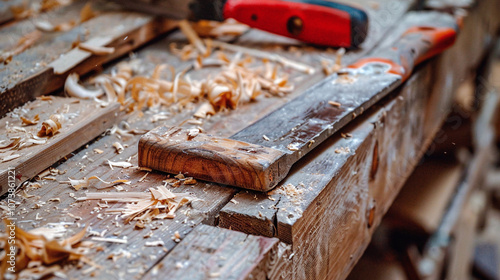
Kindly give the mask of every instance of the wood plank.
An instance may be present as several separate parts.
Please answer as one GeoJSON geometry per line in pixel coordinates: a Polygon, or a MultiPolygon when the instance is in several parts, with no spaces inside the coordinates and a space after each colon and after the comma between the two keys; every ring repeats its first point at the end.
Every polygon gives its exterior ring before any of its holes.
{"type": "Polygon", "coordinates": [[[277,256],[279,239],[250,235],[239,232],[203,225],[198,225],[162,260],[145,275],[144,279],[155,279],[159,277],[173,279],[206,279],[210,278],[217,279],[269,279],[269,271],[271,264],[277,256]]]}
{"type": "Polygon", "coordinates": [[[277,236],[283,241],[292,244],[294,252],[294,276],[299,279],[316,278],[343,279],[360,256],[369,240],[374,227],[388,208],[406,178],[431,141],[445,116],[454,92],[460,81],[479,61],[478,56],[484,53],[485,45],[475,44],[486,37],[489,29],[478,29],[495,9],[491,10],[498,1],[483,1],[478,5],[473,7],[464,22],[464,28],[455,46],[433,62],[422,68],[404,87],[399,97],[393,99],[375,114],[357,126],[353,125],[341,132],[350,132],[354,137],[345,139],[339,136],[320,147],[318,151],[301,161],[277,191],[269,194],[276,203],[268,213],[263,211],[257,217],[254,213],[247,214],[248,209],[252,209],[265,198],[255,198],[252,192],[240,192],[234,199],[241,202],[237,205],[229,204],[221,211],[220,225],[245,232],[251,229],[246,226],[235,228],[240,224],[268,230],[258,233],[265,236],[277,236]],[[468,60],[458,61],[454,59],[466,50],[475,54],[468,60]],[[288,196],[280,193],[285,193],[287,184],[297,188],[302,194],[294,195],[292,191],[288,196]],[[265,224],[274,223],[277,232],[265,224]],[[469,51],[470,41],[474,41],[474,49],[469,51]],[[431,93],[428,97],[421,93],[431,93]],[[401,159],[396,162],[396,156],[401,159]],[[347,154],[345,147],[349,147],[347,154]]]}
{"type": "Polygon", "coordinates": [[[14,137],[21,137],[20,145],[27,144],[26,146],[13,149],[3,149],[0,153],[0,157],[3,161],[0,165],[0,196],[7,192],[9,170],[14,170],[16,175],[15,184],[19,185],[23,182],[30,179],[70,153],[89,142],[109,128],[118,120],[119,104],[113,104],[102,109],[96,102],[74,98],[52,97],[51,100],[36,100],[18,108],[0,120],[0,139],[6,144],[11,142],[14,137]],[[30,134],[36,136],[42,126],[42,122],[49,120],[50,115],[59,114],[62,118],[62,126],[58,133],[50,137],[41,137],[40,141],[45,142],[40,145],[29,145],[27,141],[34,138],[25,136],[30,134]],[[39,116],[40,121],[36,125],[24,126],[20,116],[32,121],[35,116],[39,116]],[[5,162],[5,158],[19,155],[14,159],[5,162]]]}
{"type": "MultiPolygon", "coordinates": [[[[118,11],[108,7],[104,4],[97,3],[93,7],[100,15],[93,18],[66,32],[43,34],[42,38],[32,47],[19,54],[14,56],[9,64],[0,66],[1,95],[4,101],[0,106],[0,115],[4,115],[8,111],[42,94],[51,92],[61,87],[70,71],[81,75],[94,70],[100,70],[100,65],[119,57],[172,29],[176,26],[175,22],[165,19],[161,19],[138,13],[118,11]],[[97,56],[85,51],[72,51],[72,44],[79,39],[84,37],[84,41],[100,38],[100,44],[116,48],[113,54],[97,56]]],[[[3,34],[10,34],[12,30],[19,30],[15,34],[26,34],[25,29],[34,29],[34,25],[24,21],[7,28],[3,34]]],[[[47,16],[51,18],[56,17],[60,13],[77,13],[80,1],[76,4],[51,12],[47,16]]]]}

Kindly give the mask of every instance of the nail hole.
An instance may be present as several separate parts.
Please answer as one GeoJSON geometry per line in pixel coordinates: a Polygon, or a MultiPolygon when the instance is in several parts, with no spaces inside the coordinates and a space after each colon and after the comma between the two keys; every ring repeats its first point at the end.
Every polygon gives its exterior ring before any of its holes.
{"type": "Polygon", "coordinates": [[[256,14],[252,14],[251,16],[251,20],[253,21],[257,21],[258,17],[256,14]]]}

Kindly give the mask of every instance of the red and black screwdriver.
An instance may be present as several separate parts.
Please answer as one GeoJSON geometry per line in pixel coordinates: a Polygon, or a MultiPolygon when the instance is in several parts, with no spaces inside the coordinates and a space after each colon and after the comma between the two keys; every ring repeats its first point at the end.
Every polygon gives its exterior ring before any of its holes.
{"type": "Polygon", "coordinates": [[[206,20],[222,21],[229,18],[235,19],[252,27],[299,40],[311,44],[323,46],[355,48],[360,46],[366,38],[368,30],[368,17],[364,11],[345,4],[322,0],[221,0],[193,0],[189,1],[183,0],[127,0],[119,2],[132,9],[149,13],[167,16],[175,19],[206,20]]]}

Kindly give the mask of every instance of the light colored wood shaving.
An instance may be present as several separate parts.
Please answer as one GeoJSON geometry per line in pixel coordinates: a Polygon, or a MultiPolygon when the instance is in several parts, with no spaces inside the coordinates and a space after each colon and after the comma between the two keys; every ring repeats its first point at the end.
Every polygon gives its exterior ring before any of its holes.
{"type": "Polygon", "coordinates": [[[127,223],[133,220],[137,221],[148,222],[154,219],[174,219],[176,210],[182,206],[194,200],[195,199],[186,193],[173,193],[164,186],[159,186],[158,188],[149,188],[149,193],[143,192],[104,193],[86,193],[86,196],[78,199],[78,201],[93,200],[101,200],[107,202],[123,202],[128,203],[122,208],[113,208],[107,209],[106,213],[116,214],[121,213],[121,217],[125,219],[127,223]]]}
{"type": "MultiPolygon", "coordinates": [[[[31,276],[42,277],[52,275],[58,271],[62,271],[58,264],[69,261],[79,261],[88,262],[84,255],[88,253],[90,249],[89,244],[80,242],[85,236],[86,232],[86,227],[78,233],[68,238],[60,240],[54,238],[58,235],[53,230],[46,228],[33,230],[28,232],[21,229],[9,221],[5,219],[6,228],[16,234],[10,235],[6,233],[0,233],[0,243],[15,247],[17,251],[15,273],[20,277],[31,276]],[[15,242],[9,242],[9,236],[14,236],[15,242]]],[[[0,256],[0,261],[5,264],[10,257],[5,253],[0,256]]],[[[0,275],[4,276],[9,266],[3,265],[0,269],[0,275]]]]}
{"type": "Polygon", "coordinates": [[[87,89],[78,83],[79,79],[79,78],[78,74],[74,73],[71,74],[66,78],[64,89],[65,91],[69,96],[84,99],[90,99],[98,97],[104,94],[104,90],[100,89],[92,90],[87,89]]]}
{"type": "Polygon", "coordinates": [[[124,151],[124,147],[119,142],[115,142],[111,145],[115,148],[116,153],[120,154],[121,153],[124,151]]]}
{"type": "Polygon", "coordinates": [[[59,130],[62,126],[62,122],[64,118],[61,114],[55,114],[50,116],[48,120],[42,122],[42,126],[40,130],[37,135],[37,136],[41,137],[48,136],[50,137],[55,135],[59,130]]]}
{"type": "Polygon", "coordinates": [[[115,52],[115,48],[113,47],[93,46],[85,43],[79,43],[78,46],[79,49],[89,52],[95,55],[109,55],[114,53],[115,52]]]}
{"type": "Polygon", "coordinates": [[[109,166],[113,171],[115,169],[112,167],[128,168],[133,166],[134,165],[129,162],[121,161],[123,162],[115,162],[108,160],[107,161],[107,162],[109,166]]]}
{"type": "Polygon", "coordinates": [[[12,49],[8,51],[4,51],[0,52],[0,62],[9,63],[12,58],[12,57],[21,53],[28,48],[32,46],[35,42],[41,38],[42,34],[40,31],[36,30],[25,35],[19,39],[17,45],[12,49]]]}
{"type": "Polygon", "coordinates": [[[27,126],[32,125],[36,125],[40,119],[38,114],[34,116],[31,120],[22,116],[20,118],[24,126],[25,125],[27,126]]]}

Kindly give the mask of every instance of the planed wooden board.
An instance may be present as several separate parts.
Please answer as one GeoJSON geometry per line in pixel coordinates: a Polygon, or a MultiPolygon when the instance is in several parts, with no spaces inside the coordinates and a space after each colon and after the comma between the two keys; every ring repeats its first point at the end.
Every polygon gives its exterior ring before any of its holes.
{"type": "Polygon", "coordinates": [[[202,279],[268,279],[271,266],[278,256],[278,239],[252,235],[205,225],[198,225],[162,260],[145,275],[142,279],[156,279],[160,278],[193,280],[202,279]]]}
{"type": "Polygon", "coordinates": [[[30,179],[70,153],[92,140],[114,124],[119,118],[119,104],[112,104],[102,109],[95,101],[81,100],[73,98],[53,97],[46,101],[38,99],[18,108],[0,120],[0,139],[5,144],[10,142],[13,137],[23,137],[22,143],[26,143],[30,137],[26,137],[29,133],[36,136],[42,126],[42,122],[48,120],[51,115],[58,114],[63,117],[62,126],[58,133],[50,137],[40,137],[46,143],[39,145],[27,145],[21,148],[0,150],[0,157],[2,161],[0,165],[0,195],[6,194],[9,183],[13,182],[18,185],[30,179]],[[32,120],[37,114],[40,119],[39,124],[26,126],[21,122],[20,116],[32,120]],[[18,154],[18,158],[6,161],[5,159],[18,154]],[[15,180],[9,177],[13,170],[15,174],[15,180]]]}
{"type": "Polygon", "coordinates": [[[490,36],[491,24],[498,27],[498,21],[485,24],[498,6],[498,1],[482,1],[480,5],[473,5],[464,21],[464,28],[455,46],[433,62],[423,67],[406,83],[398,97],[391,99],[374,119],[366,117],[352,125],[339,132],[345,133],[350,132],[354,137],[345,139],[338,137],[319,147],[317,151],[301,160],[277,190],[263,197],[251,192],[241,192],[234,198],[239,204],[228,204],[221,212],[219,225],[254,234],[256,229],[262,230],[258,234],[266,236],[277,236],[283,241],[292,244],[294,253],[294,275],[297,279],[324,278],[342,279],[347,275],[352,266],[361,255],[370,238],[372,230],[388,207],[416,163],[418,157],[423,154],[439,127],[439,123],[444,119],[455,89],[468,72],[477,66],[479,58],[487,46],[483,38],[490,36]],[[288,183],[302,191],[302,195],[284,194],[288,183]],[[466,60],[454,59],[465,51],[475,53],[466,60]],[[259,205],[269,205],[267,209],[257,210],[259,205]],[[474,45],[473,50],[469,49],[472,40],[474,45]],[[350,152],[343,152],[347,146],[350,152]],[[367,226],[371,219],[371,229],[367,226]],[[424,93],[431,93],[427,98],[424,93]]]}
{"type": "MultiPolygon", "coordinates": [[[[147,15],[130,12],[118,11],[98,2],[93,6],[99,15],[66,32],[45,34],[36,44],[19,54],[14,56],[9,64],[0,66],[0,95],[4,101],[0,106],[0,115],[4,115],[8,111],[42,94],[52,92],[60,88],[71,71],[82,75],[91,71],[100,70],[103,64],[125,54],[176,27],[176,23],[170,20],[157,18],[147,15]],[[96,46],[109,46],[115,48],[115,53],[107,55],[93,55],[89,52],[78,50],[72,50],[72,44],[80,38],[84,41],[97,42],[96,46]]],[[[81,1],[70,6],[51,12],[52,16],[61,13],[78,13],[81,1]]],[[[8,36],[10,29],[33,29],[33,25],[22,21],[2,32],[8,36]]]]}

